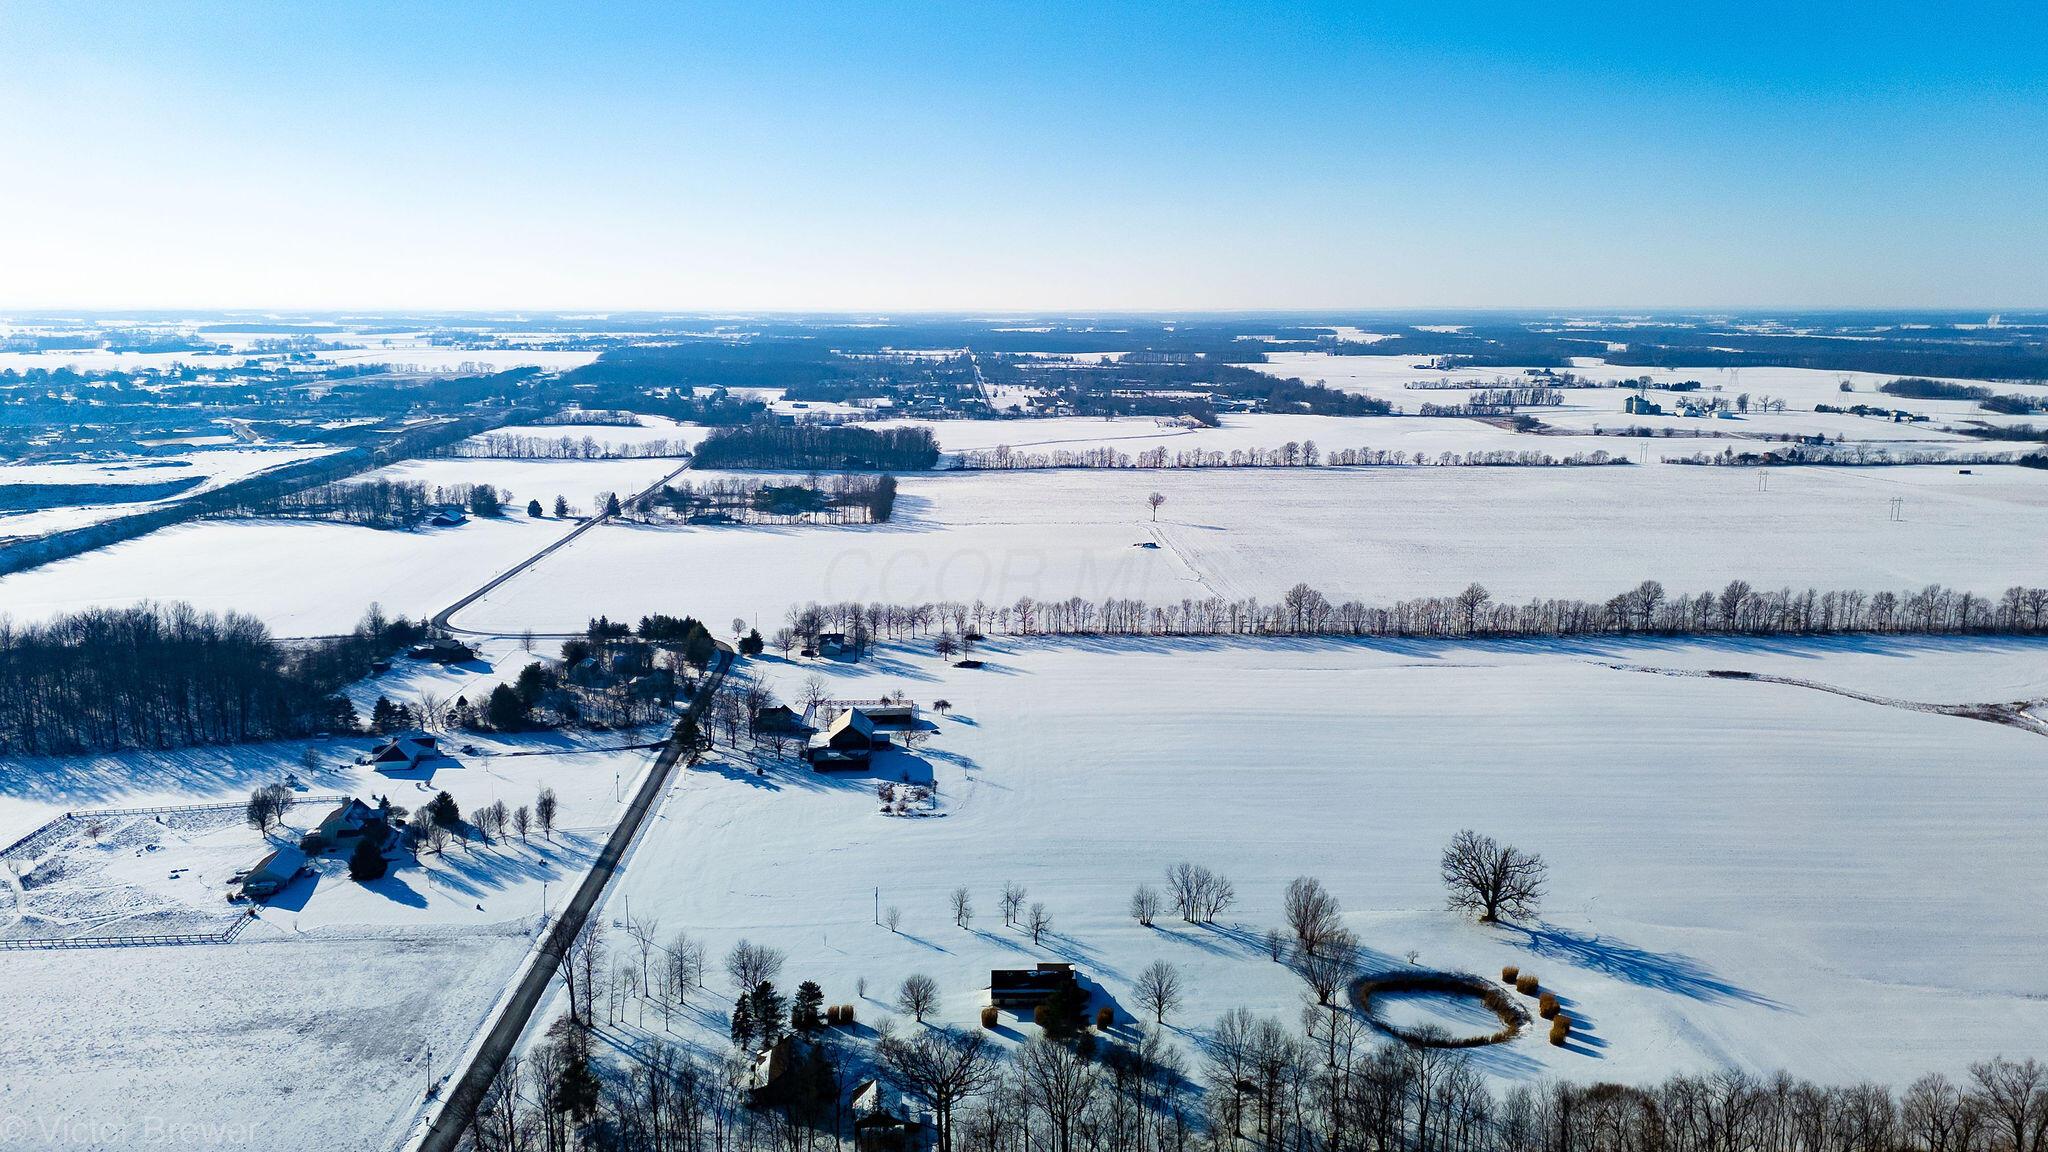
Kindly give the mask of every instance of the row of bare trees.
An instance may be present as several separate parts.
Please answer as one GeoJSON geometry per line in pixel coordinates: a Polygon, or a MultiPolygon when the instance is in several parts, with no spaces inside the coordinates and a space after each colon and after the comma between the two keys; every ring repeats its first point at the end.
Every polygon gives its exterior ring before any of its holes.
{"type": "Polygon", "coordinates": [[[1926,634],[2039,634],[2048,631],[2048,587],[2013,586],[1995,598],[1933,584],[1911,592],[1758,588],[1736,579],[1717,591],[1671,592],[1659,581],[1647,580],[1603,601],[1551,598],[1516,603],[1498,600],[1481,584],[1473,583],[1455,595],[1413,598],[1378,607],[1357,601],[1334,602],[1306,582],[1291,587],[1279,600],[1190,598],[1164,604],[1124,598],[1043,600],[1026,595],[1009,604],[949,601],[905,604],[849,601],[793,607],[776,643],[795,644],[830,629],[868,643],[914,637],[940,627],[961,635],[1297,635],[1387,637],[1503,637],[1636,634],[1673,635],[1819,635],[1873,633],[1926,634]]]}
{"type": "Polygon", "coordinates": [[[1469,1051],[1383,1042],[1354,1014],[1305,1005],[1295,1022],[1233,1009],[1203,1031],[1201,1056],[1191,1061],[1163,1028],[1139,1028],[1091,1047],[1035,1037],[1007,1049],[989,1031],[916,1025],[886,1028],[872,1046],[845,1033],[804,1042],[794,1089],[775,1106],[753,1107],[741,1057],[708,1058],[663,1038],[565,1020],[528,1056],[508,1062],[479,1112],[468,1139],[475,1152],[787,1152],[856,1147],[844,1067],[869,1063],[928,1118],[932,1148],[968,1152],[2041,1152],[2048,1144],[2048,1065],[1996,1057],[1972,1065],[1961,1079],[1930,1073],[1898,1091],[1876,1082],[1830,1086],[1779,1074],[1762,1076],[1735,1069],[1674,1076],[1652,1084],[1525,1082],[1498,1089],[1469,1051]],[[622,1055],[615,1069],[593,1073],[593,1034],[622,1055]]]}

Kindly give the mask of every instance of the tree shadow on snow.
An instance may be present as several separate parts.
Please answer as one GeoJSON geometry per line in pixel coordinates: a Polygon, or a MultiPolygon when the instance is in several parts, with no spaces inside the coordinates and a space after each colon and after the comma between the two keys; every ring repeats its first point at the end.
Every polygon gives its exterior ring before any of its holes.
{"type": "Polygon", "coordinates": [[[1746,1003],[1782,1010],[1784,1005],[1722,979],[1698,961],[1679,953],[1658,953],[1597,934],[1590,935],[1546,924],[1533,928],[1510,926],[1525,936],[1524,947],[1536,955],[1609,976],[1638,986],[1666,991],[1708,1003],[1746,1003]]]}

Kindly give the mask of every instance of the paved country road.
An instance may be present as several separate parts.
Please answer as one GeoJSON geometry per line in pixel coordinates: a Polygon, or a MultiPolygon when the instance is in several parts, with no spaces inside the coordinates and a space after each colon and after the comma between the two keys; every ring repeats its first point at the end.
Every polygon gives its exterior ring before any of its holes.
{"type": "MultiPolygon", "coordinates": [[[[684,731],[693,724],[679,722],[593,865],[546,934],[465,1067],[455,1074],[438,1110],[405,1146],[418,1152],[454,1152],[484,1094],[524,1032],[558,970],[568,946],[600,901],[612,877],[617,873],[647,817],[668,788],[677,764],[698,751],[684,740],[684,731]]],[[[727,674],[734,657],[729,651],[719,650],[713,672],[704,680],[687,713],[688,720],[697,721],[727,674]]]]}

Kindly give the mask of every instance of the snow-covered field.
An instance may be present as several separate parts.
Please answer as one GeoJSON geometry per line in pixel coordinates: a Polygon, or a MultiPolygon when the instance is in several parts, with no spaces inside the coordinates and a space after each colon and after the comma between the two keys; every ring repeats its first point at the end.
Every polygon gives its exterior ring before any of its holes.
{"type": "Polygon", "coordinates": [[[327,447],[275,446],[258,448],[236,447],[196,451],[175,457],[142,457],[130,459],[0,465],[0,484],[126,484],[141,485],[200,478],[200,482],[164,499],[109,503],[79,504],[15,512],[0,512],[0,537],[35,536],[133,514],[164,502],[212,490],[247,477],[332,452],[327,447]]]}
{"type": "Polygon", "coordinates": [[[199,521],[172,527],[98,550],[0,578],[0,613],[25,621],[98,605],[128,605],[143,600],[188,601],[207,611],[239,611],[261,618],[282,635],[324,635],[347,631],[373,601],[392,615],[430,616],[566,533],[570,527],[554,519],[530,520],[522,514],[495,520],[473,519],[460,527],[388,531],[323,522],[276,520],[199,521]]]}
{"type": "Polygon", "coordinates": [[[649,527],[609,524],[586,535],[459,614],[462,626],[504,632],[576,629],[598,612],[631,619],[650,611],[689,612],[718,623],[738,617],[776,626],[789,606],[812,600],[1013,602],[1016,598],[1135,597],[1154,602],[1219,596],[1275,599],[1300,580],[1333,597],[1379,602],[1419,594],[1450,594],[1477,579],[1498,597],[1609,596],[1648,578],[1695,592],[1741,578],[1760,586],[1899,588],[1937,582],[1994,595],[2014,583],[2037,583],[2048,562],[2048,473],[2011,467],[1978,468],[1966,477],[1946,468],[1777,469],[1763,481],[1750,469],[1658,466],[1557,469],[1464,468],[1268,469],[950,473],[904,477],[894,522],[858,527],[649,527]],[[1144,498],[1155,489],[1168,497],[1154,525],[1144,498]],[[1890,520],[1892,498],[1902,498],[1903,521],[1890,520]]]}
{"type": "MultiPolygon", "coordinates": [[[[1685,367],[1667,368],[1609,364],[1582,357],[1564,372],[1595,380],[1632,380],[1644,377],[1660,382],[1700,381],[1704,393],[1732,398],[1741,393],[1786,399],[1788,406],[1810,410],[1816,402],[1846,407],[1860,402],[1951,419],[1980,415],[1996,421],[1995,415],[1979,412],[1974,401],[1913,399],[1879,393],[1879,387],[1897,377],[1885,374],[1783,367],[1685,367]],[[1846,380],[1854,391],[1843,392],[1840,386],[1846,380]]],[[[1248,366],[1274,375],[1321,383],[1342,391],[1370,395],[1414,410],[1424,401],[1463,398],[1459,390],[1414,390],[1404,387],[1408,382],[1463,383],[1474,389],[1490,387],[1502,379],[1524,384],[1541,382],[1515,367],[1463,367],[1444,371],[1417,367],[1426,357],[1385,355],[1342,356],[1319,352],[1281,352],[1269,354],[1267,363],[1248,366]]],[[[2045,385],[1954,379],[1952,383],[2032,395],[2048,393],[2045,385]]],[[[1606,390],[1578,394],[1605,398],[1606,390]]],[[[1619,409],[1618,393],[1612,406],[1619,409]]]]}
{"type": "MultiPolygon", "coordinates": [[[[1169,1026],[1189,1055],[1219,1013],[1240,1005],[1293,1020],[1302,984],[1261,947],[1291,877],[1317,875],[1338,895],[1376,970],[1408,964],[1489,974],[1516,963],[1568,1001],[1582,1040],[1556,1050],[1537,1031],[1474,1055],[1496,1077],[1637,1080],[1728,1065],[1900,1082],[1933,1068],[1958,1075],[1970,1060],[2036,1051],[2048,1014],[2038,957],[2048,952],[2048,881],[2033,846],[2047,813],[2041,736],[1999,725],[1847,699],[1811,688],[1616,670],[1609,663],[1755,670],[1945,702],[2048,696],[2048,653],[2039,644],[1890,642],[1451,645],[1242,642],[999,642],[980,651],[989,667],[965,671],[896,647],[868,665],[758,663],[786,699],[815,670],[845,699],[897,690],[953,706],[921,753],[888,753],[871,776],[822,776],[785,762],[756,777],[744,757],[726,756],[682,776],[606,908],[616,939],[624,902],[665,941],[680,929],[706,944],[715,974],[674,1026],[704,1052],[723,1050],[723,1010],[734,994],[715,962],[740,937],[786,949],[785,988],[810,978],[875,1023],[907,974],[931,974],[944,990],[940,1020],[971,1025],[993,968],[1069,959],[1130,1019],[1133,977],[1155,958],[1182,969],[1190,995],[1169,1026]],[[1546,856],[1552,879],[1539,923],[1489,929],[1444,910],[1436,859],[1447,838],[1470,826],[1546,856]],[[1136,925],[1125,913],[1130,891],[1183,859],[1226,873],[1240,898],[1216,926],[1136,925]],[[942,816],[907,820],[878,813],[876,783],[905,775],[936,777],[942,816]],[[997,914],[1006,881],[1046,904],[1054,930],[1038,948],[997,914]],[[978,913],[969,931],[952,924],[947,894],[968,887],[978,913]],[[878,902],[902,910],[899,933],[874,923],[878,902]]],[[[1031,1030],[1005,1014],[1003,1036],[1031,1030]]]]}

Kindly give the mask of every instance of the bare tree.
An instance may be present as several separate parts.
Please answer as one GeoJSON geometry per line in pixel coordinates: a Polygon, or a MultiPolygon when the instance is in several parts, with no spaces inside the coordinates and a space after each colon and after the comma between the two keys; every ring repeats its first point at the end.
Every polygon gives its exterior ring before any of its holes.
{"type": "Polygon", "coordinates": [[[1034,947],[1039,944],[1044,933],[1050,930],[1052,921],[1049,913],[1042,902],[1034,902],[1029,909],[1027,925],[1034,947]]]}
{"type": "Polygon", "coordinates": [[[966,930],[971,924],[973,913],[970,890],[966,887],[962,886],[955,889],[951,895],[951,907],[956,926],[966,930]]]}
{"type": "Polygon", "coordinates": [[[1547,869],[1541,858],[1467,829],[1459,832],[1445,849],[1441,861],[1441,874],[1448,891],[1448,904],[1452,909],[1478,912],[1481,922],[1495,922],[1503,916],[1522,918],[1534,916],[1544,893],[1547,869]]]}
{"type": "Polygon", "coordinates": [[[606,971],[605,957],[607,951],[601,917],[588,916],[568,943],[561,969],[570,1001],[570,1015],[587,1027],[594,1026],[594,1007],[597,997],[602,994],[602,976],[606,971]]]}
{"type": "Polygon", "coordinates": [[[819,709],[831,698],[828,683],[820,676],[813,674],[806,679],[802,687],[798,700],[802,707],[805,718],[814,722],[819,709]]]}
{"type": "Polygon", "coordinates": [[[1023,887],[1012,882],[1006,882],[1000,898],[1000,905],[1006,926],[1014,925],[1018,919],[1027,897],[1027,892],[1023,887]]]}
{"type": "Polygon", "coordinates": [[[1162,910],[1163,904],[1161,896],[1157,890],[1148,885],[1141,884],[1133,893],[1129,905],[1130,915],[1142,926],[1151,926],[1156,915],[1162,910]]]}
{"type": "Polygon", "coordinates": [[[882,923],[892,933],[898,932],[901,919],[901,913],[899,908],[893,905],[884,909],[882,916],[882,923]]]}
{"type": "Polygon", "coordinates": [[[936,981],[927,975],[913,974],[905,979],[899,989],[896,1004],[900,1010],[910,1015],[919,1023],[937,1006],[939,991],[936,981]]]}
{"type": "Polygon", "coordinates": [[[1168,867],[1166,874],[1168,891],[1172,898],[1175,912],[1191,923],[1209,923],[1235,903],[1235,888],[1227,878],[1202,866],[1184,862],[1168,867]]]}
{"type": "Polygon", "coordinates": [[[1076,1127],[1098,1093],[1101,1073],[1097,1065],[1084,1059],[1070,1047],[1041,1035],[1032,1039],[1018,1051],[1016,1059],[1025,1100],[1043,1116],[1050,1126],[1047,1152],[1072,1152],[1076,1127]]]}
{"type": "Polygon", "coordinates": [[[1146,501],[1151,511],[1152,520],[1156,522],[1159,508],[1166,502],[1166,496],[1162,493],[1155,491],[1148,495],[1146,501]]]}
{"type": "Polygon", "coordinates": [[[1934,1073],[1919,1078],[1910,1085],[1901,1100],[1901,1121],[1910,1146],[1923,1152],[1966,1152],[1979,1146],[1979,1131],[1984,1121],[1982,1101],[1960,1089],[1944,1075],[1934,1073]]]}
{"type": "Polygon", "coordinates": [[[526,805],[521,805],[512,812],[512,824],[515,831],[522,841],[526,840],[532,826],[532,816],[530,808],[526,805]]]}
{"type": "Polygon", "coordinates": [[[282,817],[293,801],[293,795],[290,788],[282,784],[268,784],[259,786],[252,791],[246,806],[246,817],[249,824],[261,833],[267,833],[282,817]]]}
{"type": "Polygon", "coordinates": [[[979,1029],[964,1031],[937,1028],[917,1030],[908,1037],[884,1036],[876,1048],[881,1063],[896,1086],[925,1105],[932,1114],[938,1152],[951,1152],[953,1145],[953,1112],[962,1100],[985,1091],[995,1080],[998,1072],[997,1053],[989,1042],[989,1034],[979,1029]]]}
{"type": "Polygon", "coordinates": [[[666,949],[666,982],[674,998],[680,1001],[691,991],[702,986],[704,965],[704,947],[686,933],[678,931],[666,949]]]}
{"type": "Polygon", "coordinates": [[[1182,1005],[1182,983],[1178,968],[1163,960],[1156,960],[1139,973],[1133,989],[1138,1002],[1144,1009],[1153,1013],[1156,1024],[1163,1024],[1164,1016],[1182,1005]]]}
{"type": "Polygon", "coordinates": [[[547,837],[551,839],[558,808],[557,796],[552,788],[542,788],[537,796],[535,804],[535,815],[539,826],[547,837]]]}
{"type": "Polygon", "coordinates": [[[1296,970],[1316,996],[1318,1004],[1328,1006],[1334,995],[1346,985],[1356,970],[1359,944],[1355,936],[1347,929],[1338,928],[1324,935],[1318,950],[1312,953],[1298,947],[1295,959],[1296,970]]]}
{"type": "Polygon", "coordinates": [[[743,938],[737,942],[725,958],[725,971],[742,994],[748,993],[764,982],[773,982],[779,975],[786,957],[782,951],[766,945],[756,945],[743,938]]]}
{"type": "Polygon", "coordinates": [[[1974,1087],[1971,1094],[1979,1103],[1994,1130],[2003,1138],[1996,1142],[2009,1152],[2040,1152],[2048,1142],[2048,1069],[2031,1058],[2017,1062],[2000,1057],[1971,1065],[1970,1072],[1974,1087]]]}
{"type": "Polygon", "coordinates": [[[1308,954],[1315,954],[1323,940],[1340,927],[1340,908],[1338,902],[1316,878],[1302,876],[1292,880],[1284,894],[1283,905],[1287,921],[1294,932],[1297,943],[1308,954]]]}

